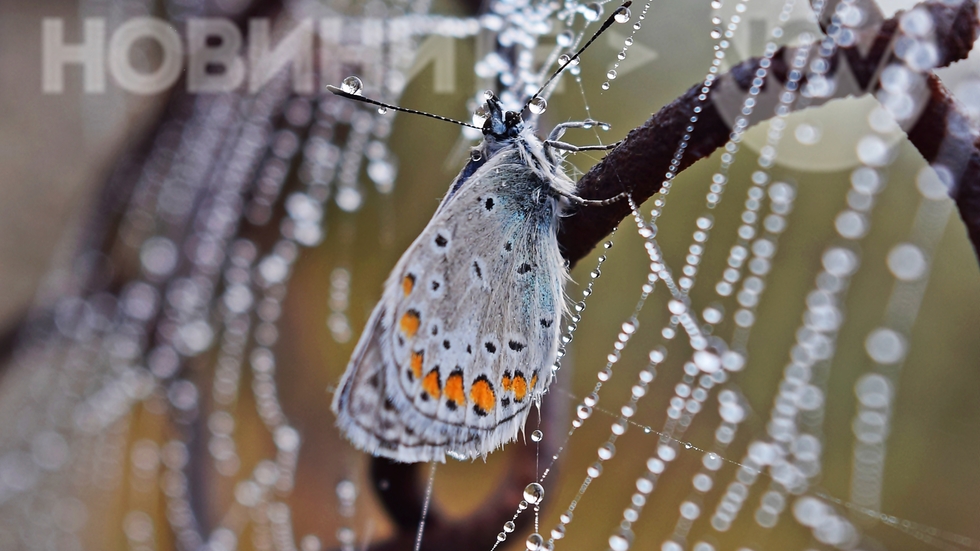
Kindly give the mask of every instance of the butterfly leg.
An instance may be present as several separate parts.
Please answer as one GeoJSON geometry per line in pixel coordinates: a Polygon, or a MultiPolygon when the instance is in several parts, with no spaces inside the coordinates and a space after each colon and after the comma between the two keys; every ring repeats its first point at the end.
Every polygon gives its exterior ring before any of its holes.
{"type": "Polygon", "coordinates": [[[558,141],[567,129],[576,128],[580,128],[589,129],[598,126],[607,128],[609,127],[608,123],[604,123],[590,120],[591,121],[573,121],[557,124],[548,136],[547,141],[558,141]]]}
{"type": "Polygon", "coordinates": [[[606,150],[611,150],[617,146],[622,142],[615,142],[611,144],[602,145],[577,146],[565,142],[549,139],[544,142],[544,145],[553,149],[575,153],[583,151],[606,150]]]}

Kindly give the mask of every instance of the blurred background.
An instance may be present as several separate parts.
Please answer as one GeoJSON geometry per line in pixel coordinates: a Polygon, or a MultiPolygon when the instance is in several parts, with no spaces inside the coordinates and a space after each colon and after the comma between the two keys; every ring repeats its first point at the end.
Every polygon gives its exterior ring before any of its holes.
{"type": "MultiPolygon", "coordinates": [[[[357,549],[389,538],[397,529],[377,502],[366,457],[339,437],[329,407],[333,391],[393,264],[428,221],[472,144],[453,126],[424,118],[385,114],[318,93],[324,85],[357,73],[369,95],[464,121],[506,70],[493,66],[502,31],[534,19],[520,1],[505,9],[449,2],[180,0],[54,1],[0,3],[0,322],[3,356],[0,386],[0,549],[357,549]],[[267,18],[274,43],[310,17],[317,22],[315,91],[296,93],[287,69],[253,92],[246,81],[232,93],[191,93],[185,72],[159,93],[139,94],[125,89],[108,69],[104,92],[86,91],[81,66],[67,65],[59,92],[44,92],[43,20],[62,21],[64,43],[81,43],[86,17],[104,21],[106,42],[126,22],[149,15],[171,25],[186,45],[188,20],[212,16],[244,30],[250,17],[267,18]]],[[[979,549],[980,370],[978,261],[938,178],[871,97],[844,99],[788,116],[770,179],[759,213],[779,215],[786,225],[764,235],[775,246],[755,301],[716,293],[726,270],[769,126],[765,122],[747,131],[717,208],[704,203],[722,159],[719,152],[678,175],[658,221],[658,243],[677,278],[689,257],[699,217],[711,216],[710,236],[699,253],[690,307],[716,336],[744,343],[745,364],[708,383],[704,409],[685,432],[671,424],[669,410],[692,353],[684,338],[670,338],[669,293],[657,282],[595,408],[566,442],[567,422],[543,434],[549,449],[563,445],[557,472],[546,480],[538,530],[547,540],[573,498],[578,507],[555,548],[609,548],[666,431],[676,455],[630,526],[635,549],[979,549]],[[579,499],[575,497],[651,352],[662,345],[668,353],[602,474],[579,499]],[[836,321],[815,342],[811,327],[822,300],[836,321]],[[795,437],[781,439],[777,418],[791,418],[795,437]],[[716,448],[719,425],[736,432],[726,445],[716,448]],[[792,379],[792,367],[806,364],[808,382],[792,379]],[[790,484],[776,467],[797,466],[790,484]],[[748,325],[734,321],[739,309],[752,312],[748,325]],[[704,470],[713,449],[721,468],[704,470]]],[[[539,123],[539,136],[559,122],[590,117],[611,123],[610,131],[568,132],[572,143],[615,142],[706,75],[716,51],[712,30],[742,14],[721,68],[762,53],[772,27],[782,25],[785,44],[819,31],[803,1],[781,22],[782,1],[652,3],[641,27],[617,25],[583,56],[580,75],[566,75],[539,123]],[[633,41],[613,80],[607,77],[630,34],[633,41]]],[[[631,219],[573,270],[567,294],[577,302],[585,285],[594,285],[548,403],[571,419],[594,385],[640,297],[650,262],[631,219]],[[599,277],[589,274],[605,254],[599,277]]],[[[434,506],[451,518],[466,518],[490,497],[524,444],[515,444],[480,461],[448,464],[436,470],[434,506]]],[[[974,58],[937,71],[971,116],[980,113],[980,61],[974,58]]],[[[569,3],[570,19],[546,13],[534,49],[544,61],[567,23],[578,34],[594,5],[569,3]]],[[[168,56],[157,43],[135,40],[126,59],[141,72],[154,72],[168,56]]],[[[569,172],[587,171],[599,155],[570,156],[569,172]]],[[[887,17],[915,3],[890,0],[878,3],[887,17]]],[[[507,549],[523,549],[529,527],[504,541],[507,549]]],[[[649,218],[653,199],[639,209],[649,218]]]]}

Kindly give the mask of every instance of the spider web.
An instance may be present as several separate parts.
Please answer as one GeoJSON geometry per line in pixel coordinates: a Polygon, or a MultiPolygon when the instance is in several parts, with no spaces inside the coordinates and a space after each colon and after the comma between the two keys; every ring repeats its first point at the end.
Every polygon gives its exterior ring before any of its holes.
{"type": "MultiPolygon", "coordinates": [[[[604,247],[575,271],[568,345],[550,400],[573,413],[571,422],[544,419],[529,445],[560,453],[538,455],[535,474],[543,479],[545,496],[508,504],[516,516],[533,514],[535,538],[502,524],[497,542],[514,548],[813,549],[980,548],[971,513],[977,470],[963,457],[973,447],[972,342],[966,331],[975,267],[964,242],[943,238],[951,207],[941,169],[929,167],[893,135],[905,116],[902,93],[914,104],[917,75],[929,69],[930,22],[911,11],[902,28],[927,53],[895,59],[882,73],[885,108],[866,101],[850,164],[823,172],[819,159],[841,163],[834,149],[793,156],[791,146],[833,141],[852,118],[791,113],[835,94],[819,88],[822,64],[868,16],[857,3],[833,3],[839,33],[823,36],[805,2],[724,1],[695,14],[669,13],[700,21],[702,53],[676,80],[723,88],[722,73],[742,55],[772,56],[781,43],[815,46],[794,52],[799,74],[735,93],[733,139],[714,157],[684,172],[664,175],[664,189],[621,224],[613,248],[604,247]],[[738,51],[737,35],[763,28],[761,51],[738,51]],[[802,76],[812,88],[800,94],[802,76]]],[[[256,95],[176,96],[168,120],[136,167],[114,177],[133,186],[110,247],[82,247],[75,277],[53,305],[42,304],[3,386],[5,419],[0,472],[4,548],[352,549],[384,540],[395,530],[373,502],[363,457],[337,442],[323,390],[336,381],[389,266],[428,216],[450,175],[432,176],[433,156],[451,149],[455,136],[442,132],[424,154],[392,128],[392,117],[329,97],[295,96],[284,73],[256,95]]],[[[475,95],[499,81],[505,101],[516,102],[544,76],[532,52],[568,25],[573,40],[559,49],[545,44],[547,60],[582,40],[581,23],[600,19],[601,5],[568,3],[562,7],[512,2],[495,4],[482,20],[425,16],[428,5],[370,3],[338,24],[346,37],[330,46],[387,101],[400,101],[421,36],[478,38],[475,95]]],[[[618,128],[632,128],[636,111],[649,110],[648,75],[601,66],[591,74],[587,56],[564,93],[618,128]],[[627,108],[617,121],[605,117],[618,92],[627,108]]],[[[482,463],[448,465],[437,474],[435,504],[460,516],[477,508],[504,467],[505,450],[482,463]]],[[[666,6],[635,6],[631,42],[642,43],[652,27],[674,40],[666,6]]],[[[291,16],[337,18],[345,7],[297,1],[286,6],[291,16]]],[[[175,21],[203,12],[176,2],[169,13],[175,21]]],[[[430,133],[429,122],[413,122],[407,134],[430,133]]],[[[659,57],[682,56],[653,38],[659,57]]],[[[543,119],[564,107],[558,94],[543,119]]],[[[658,90],[665,102],[683,89],[658,90]]]]}

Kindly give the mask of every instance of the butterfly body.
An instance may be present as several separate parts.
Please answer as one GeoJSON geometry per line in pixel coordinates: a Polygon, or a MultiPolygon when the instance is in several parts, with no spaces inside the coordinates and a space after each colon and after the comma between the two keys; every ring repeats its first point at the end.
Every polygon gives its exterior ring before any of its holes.
{"type": "Polygon", "coordinates": [[[478,458],[515,439],[551,379],[559,344],[559,328],[564,306],[563,288],[567,273],[557,242],[558,225],[574,187],[541,141],[525,128],[518,114],[502,111],[498,100],[491,98],[487,104],[491,115],[484,127],[485,138],[454,182],[431,221],[403,255],[386,282],[382,298],[372,314],[338,388],[333,405],[339,427],[357,448],[402,462],[444,461],[446,454],[459,458],[478,458]]]}

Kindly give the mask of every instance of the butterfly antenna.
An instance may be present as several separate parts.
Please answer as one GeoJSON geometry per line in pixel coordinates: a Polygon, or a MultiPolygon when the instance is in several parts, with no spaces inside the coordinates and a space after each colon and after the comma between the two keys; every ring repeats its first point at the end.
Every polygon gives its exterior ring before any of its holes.
{"type": "Polygon", "coordinates": [[[582,47],[572,56],[565,61],[531,97],[530,96],[524,105],[524,109],[528,108],[534,99],[538,97],[558,75],[560,75],[570,64],[574,63],[585,50],[604,32],[615,22],[620,22],[620,18],[625,17],[622,21],[628,21],[628,12],[627,8],[632,4],[632,0],[628,0],[618,8],[606,19],[602,25],[582,47]]]}
{"type": "Polygon", "coordinates": [[[482,130],[482,128],[477,126],[450,118],[413,109],[400,107],[389,104],[359,95],[353,94],[327,84],[326,88],[333,94],[349,99],[378,106],[385,110],[391,110],[403,112],[411,114],[420,115],[439,120],[456,124],[458,125],[482,130]]]}

